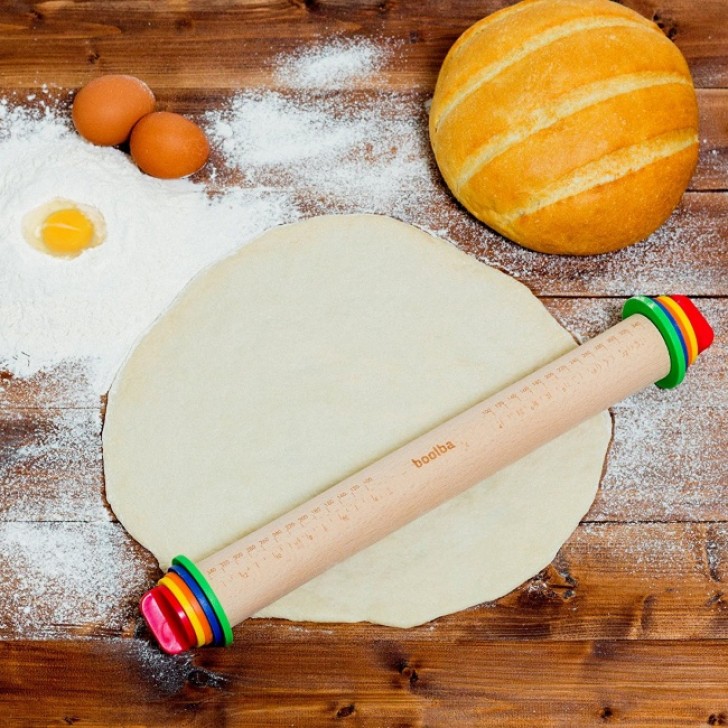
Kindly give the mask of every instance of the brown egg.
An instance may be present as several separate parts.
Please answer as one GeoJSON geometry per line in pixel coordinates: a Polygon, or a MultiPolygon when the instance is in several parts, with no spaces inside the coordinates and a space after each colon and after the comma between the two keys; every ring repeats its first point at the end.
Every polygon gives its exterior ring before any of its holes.
{"type": "Polygon", "coordinates": [[[158,178],[176,178],[188,176],[201,168],[208,159],[210,149],[206,136],[199,126],[181,115],[169,112],[154,112],[142,118],[133,129],[130,141],[130,151],[133,159],[143,172],[158,178]]]}
{"type": "Polygon", "coordinates": [[[155,100],[154,94],[144,82],[134,77],[126,75],[105,75],[92,80],[77,93],[73,102],[72,117],[75,128],[85,139],[99,145],[113,146],[126,142],[136,121],[154,110],[155,100]]]}

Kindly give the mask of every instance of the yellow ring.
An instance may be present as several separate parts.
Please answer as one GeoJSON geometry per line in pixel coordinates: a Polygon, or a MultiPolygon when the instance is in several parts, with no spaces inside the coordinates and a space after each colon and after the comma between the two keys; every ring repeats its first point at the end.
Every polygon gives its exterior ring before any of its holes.
{"type": "Polygon", "coordinates": [[[170,590],[177,599],[187,615],[191,623],[197,639],[197,647],[201,647],[205,645],[205,638],[202,626],[198,618],[185,596],[176,584],[165,576],[160,579],[158,583],[162,584],[170,590]]]}
{"type": "Polygon", "coordinates": [[[204,635],[205,644],[209,644],[213,642],[213,633],[207,617],[203,609],[185,582],[178,575],[173,572],[168,571],[165,577],[174,582],[181,591],[185,597],[187,602],[195,612],[202,627],[204,635]]]}
{"type": "Polygon", "coordinates": [[[688,352],[688,364],[692,364],[698,356],[698,346],[696,334],[688,317],[678,303],[668,296],[659,296],[656,300],[663,304],[676,319],[685,337],[685,341],[688,352]]]}

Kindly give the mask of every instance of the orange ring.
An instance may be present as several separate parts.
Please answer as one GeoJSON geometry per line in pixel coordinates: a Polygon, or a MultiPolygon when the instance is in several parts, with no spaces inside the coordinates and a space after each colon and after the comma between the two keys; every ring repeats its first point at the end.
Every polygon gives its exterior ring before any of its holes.
{"type": "Polygon", "coordinates": [[[697,357],[698,353],[698,346],[696,334],[689,319],[679,304],[668,296],[659,296],[656,300],[663,304],[673,316],[681,330],[685,341],[688,352],[688,364],[691,365],[697,357]]]}
{"type": "Polygon", "coordinates": [[[205,633],[203,627],[192,606],[188,601],[186,597],[178,586],[165,575],[157,583],[164,586],[172,592],[186,613],[193,627],[197,640],[197,647],[201,647],[205,645],[205,633]]]}
{"type": "Polygon", "coordinates": [[[205,644],[210,644],[214,641],[214,636],[206,614],[194,595],[183,579],[173,572],[167,572],[166,577],[173,581],[179,588],[187,599],[194,610],[201,623],[205,637],[205,644]]]}

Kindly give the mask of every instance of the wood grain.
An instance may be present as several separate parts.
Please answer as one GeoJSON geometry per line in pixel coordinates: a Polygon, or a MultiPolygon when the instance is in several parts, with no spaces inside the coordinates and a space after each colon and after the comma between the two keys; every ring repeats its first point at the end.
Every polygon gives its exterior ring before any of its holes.
{"type": "Polygon", "coordinates": [[[726,120],[728,116],[728,94],[725,90],[711,89],[698,90],[698,100],[700,116],[700,128],[701,146],[698,167],[690,185],[691,189],[724,191],[728,190],[728,124],[726,120]]]}
{"type": "Polygon", "coordinates": [[[250,644],[240,651],[207,650],[191,660],[166,658],[131,640],[118,640],[95,643],[6,643],[0,646],[0,658],[8,668],[0,672],[0,695],[4,696],[3,725],[12,728],[75,724],[98,728],[112,726],[245,726],[250,728],[344,726],[415,728],[456,725],[466,727],[495,725],[507,728],[535,725],[547,727],[612,725],[668,728],[727,724],[728,712],[725,684],[728,677],[728,654],[722,641],[706,641],[690,645],[671,642],[638,643],[583,641],[563,643],[521,642],[516,650],[508,643],[473,638],[434,652],[427,639],[400,645],[396,640],[344,641],[325,646],[313,640],[304,645],[250,644]]]}
{"type": "MultiPolygon", "coordinates": [[[[236,642],[242,645],[281,643],[336,642],[343,639],[366,642],[384,638],[405,642],[428,638],[436,651],[451,642],[473,638],[515,640],[541,639],[556,642],[585,639],[616,640],[684,640],[728,638],[728,599],[724,585],[728,578],[728,526],[725,522],[698,524],[668,523],[585,523],[564,545],[554,563],[517,589],[497,601],[453,614],[408,631],[367,624],[311,624],[268,619],[248,620],[235,630],[236,642]]],[[[137,608],[138,597],[161,576],[152,557],[130,538],[119,524],[67,523],[0,523],[0,565],[7,588],[0,592],[0,639],[51,639],[80,637],[133,636],[142,625],[137,608]],[[80,569],[63,571],[64,553],[77,550],[88,555],[80,569]],[[47,559],[60,559],[60,569],[48,569],[47,559]]],[[[402,599],[407,595],[392,594],[391,599],[402,599]]]]}
{"type": "MultiPolygon", "coordinates": [[[[236,629],[236,643],[228,650],[205,650],[178,658],[166,657],[150,644],[135,602],[158,575],[154,559],[117,524],[104,499],[100,439],[103,405],[74,361],[26,380],[9,377],[0,361],[0,610],[0,725],[21,728],[52,725],[123,726],[369,726],[376,728],[475,726],[728,726],[728,596],[727,414],[728,220],[728,6],[724,0],[625,0],[625,4],[658,23],[685,54],[697,85],[701,119],[701,157],[691,188],[670,222],[650,240],[620,253],[585,260],[534,255],[498,237],[463,213],[440,182],[429,208],[409,211],[407,221],[442,232],[463,249],[525,282],[579,339],[592,336],[617,320],[622,296],[680,291],[698,297],[719,337],[675,392],[650,388],[614,408],[615,435],[601,487],[591,511],[551,565],[503,599],[406,631],[367,625],[322,625],[251,619],[236,629]],[[63,558],[82,552],[81,567],[71,574],[63,558]]],[[[509,0],[159,0],[153,3],[127,0],[22,1],[0,4],[0,95],[21,100],[47,83],[62,96],[103,72],[138,74],[152,85],[163,107],[198,117],[241,89],[272,88],[290,94],[274,73],[276,59],[334,38],[368,38],[386,51],[385,67],[347,95],[351,103],[397,91],[404,112],[418,119],[421,147],[427,151],[425,106],[446,51],[465,28],[509,0]]]]}
{"type": "MultiPolygon", "coordinates": [[[[343,0],[259,0],[232,3],[178,0],[155,4],[151,24],[149,4],[117,0],[100,3],[26,2],[21,9],[0,10],[0,37],[3,41],[2,72],[5,87],[24,87],[45,81],[67,87],[76,87],[98,73],[124,72],[142,76],[154,88],[235,89],[249,85],[270,85],[272,61],[278,54],[294,52],[304,42],[313,42],[333,36],[385,38],[398,43],[401,51],[383,79],[387,87],[406,90],[431,88],[446,52],[459,35],[480,18],[511,3],[504,0],[445,2],[441,0],[364,0],[354,3],[343,0]]],[[[697,85],[704,88],[728,87],[728,26],[723,0],[672,0],[658,5],[654,0],[627,0],[623,3],[658,23],[687,57],[697,85]]]]}

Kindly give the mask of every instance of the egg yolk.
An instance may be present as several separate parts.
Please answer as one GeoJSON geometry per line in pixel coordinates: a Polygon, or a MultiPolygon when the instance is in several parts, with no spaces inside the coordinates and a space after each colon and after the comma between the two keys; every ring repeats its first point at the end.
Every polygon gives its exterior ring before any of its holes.
{"type": "Polygon", "coordinates": [[[55,211],[47,216],[43,222],[41,229],[41,236],[44,244],[50,252],[57,254],[68,254],[77,253],[91,246],[94,241],[95,230],[92,221],[78,209],[69,208],[55,211]]]}

